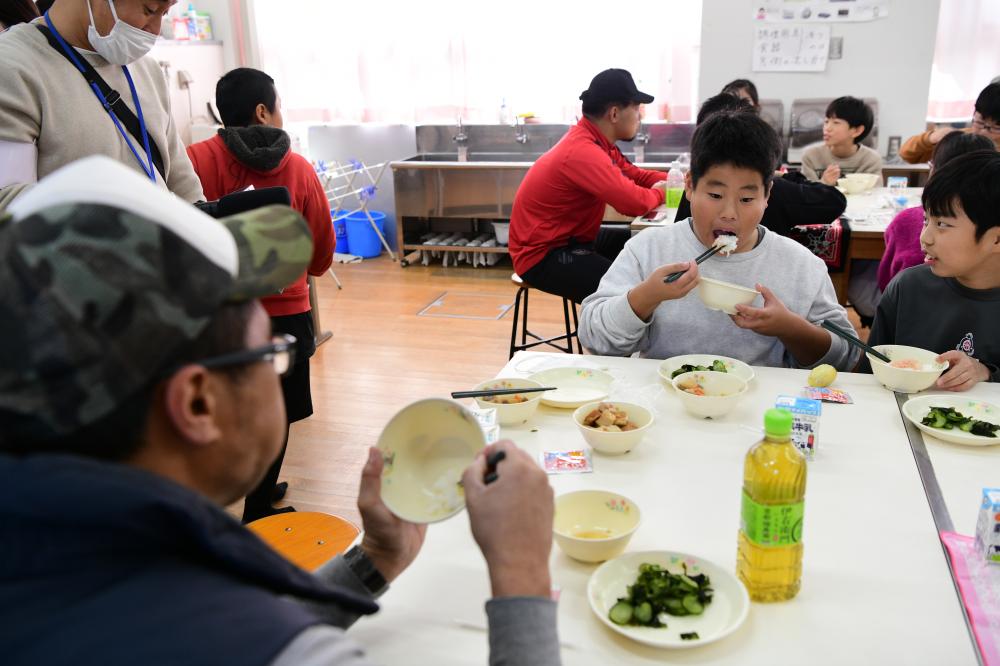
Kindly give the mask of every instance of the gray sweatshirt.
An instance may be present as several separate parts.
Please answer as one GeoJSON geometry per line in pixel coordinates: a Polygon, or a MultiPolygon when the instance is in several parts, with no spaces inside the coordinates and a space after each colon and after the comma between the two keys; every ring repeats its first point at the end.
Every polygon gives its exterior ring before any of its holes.
{"type": "MultiPolygon", "coordinates": [[[[579,330],[580,342],[598,355],[628,356],[638,351],[642,357],[665,358],[689,353],[716,354],[737,358],[751,365],[798,368],[803,366],[794,359],[779,340],[737,327],[727,314],[705,308],[695,288],[682,299],[660,303],[649,322],[643,321],[632,311],[626,294],[656,269],[666,264],[689,261],[708,249],[696,238],[689,219],[665,227],[643,231],[629,241],[603,278],[597,291],[583,301],[579,330]]],[[[787,238],[768,232],[753,250],[725,257],[717,254],[699,266],[700,275],[753,288],[757,282],[771,289],[788,309],[817,324],[826,319],[847,330],[853,331],[845,310],[838,302],[824,263],[803,246],[787,238]]],[[[860,354],[839,337],[831,336],[830,349],[812,366],[827,363],[841,370],[852,370],[860,354]]],[[[759,297],[752,305],[759,307],[763,304],[759,297]]]]}
{"type": "MultiPolygon", "coordinates": [[[[557,605],[550,599],[538,597],[506,597],[489,600],[486,605],[489,628],[490,666],[557,666],[561,663],[556,625],[557,605]]],[[[308,607],[328,624],[314,625],[297,635],[272,662],[270,666],[368,666],[372,663],[365,657],[363,649],[346,635],[345,630],[358,619],[357,615],[345,612],[336,606],[310,603],[308,607]]],[[[318,577],[334,585],[361,594],[379,596],[386,590],[369,590],[339,555],[315,572],[318,577]]],[[[419,663],[419,655],[413,655],[414,663],[419,663]]],[[[384,640],[394,640],[390,634],[384,640]]]]}

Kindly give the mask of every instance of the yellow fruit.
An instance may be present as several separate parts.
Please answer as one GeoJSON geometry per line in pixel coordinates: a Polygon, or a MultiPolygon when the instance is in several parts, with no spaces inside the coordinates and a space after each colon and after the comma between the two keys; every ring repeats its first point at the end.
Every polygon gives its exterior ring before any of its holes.
{"type": "Polygon", "coordinates": [[[813,369],[808,376],[808,384],[813,387],[826,387],[832,384],[835,380],[837,376],[837,371],[832,365],[824,364],[813,369]]]}

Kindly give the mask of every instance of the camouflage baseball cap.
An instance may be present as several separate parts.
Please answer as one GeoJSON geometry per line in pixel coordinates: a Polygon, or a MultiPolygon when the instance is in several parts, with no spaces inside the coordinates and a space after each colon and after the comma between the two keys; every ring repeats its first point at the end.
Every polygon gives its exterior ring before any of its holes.
{"type": "Polygon", "coordinates": [[[200,335],[222,304],[249,300],[278,292],[302,275],[312,255],[310,228],[298,213],[285,206],[271,206],[217,221],[110,159],[91,157],[58,170],[15,201],[0,222],[0,405],[6,423],[16,431],[46,438],[66,434],[102,418],[161,373],[179,347],[200,335]]]}

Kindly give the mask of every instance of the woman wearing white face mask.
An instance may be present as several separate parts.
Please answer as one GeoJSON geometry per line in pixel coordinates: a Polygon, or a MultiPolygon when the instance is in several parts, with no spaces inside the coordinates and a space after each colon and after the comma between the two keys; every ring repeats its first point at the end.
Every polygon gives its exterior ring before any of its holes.
{"type": "Polygon", "coordinates": [[[45,16],[31,23],[14,26],[0,36],[0,167],[0,209],[25,186],[70,162],[94,154],[103,154],[133,168],[190,203],[204,199],[202,189],[181,142],[171,116],[167,83],[158,64],[147,55],[155,42],[163,16],[177,0],[57,0],[45,16]]]}

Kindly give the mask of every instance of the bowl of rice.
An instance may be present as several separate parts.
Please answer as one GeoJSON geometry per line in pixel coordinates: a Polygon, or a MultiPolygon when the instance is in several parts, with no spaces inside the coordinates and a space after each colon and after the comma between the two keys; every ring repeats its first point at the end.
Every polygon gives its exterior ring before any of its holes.
{"type": "Polygon", "coordinates": [[[880,345],[873,347],[889,358],[891,362],[887,363],[870,354],[866,354],[870,362],[874,376],[884,387],[892,391],[902,393],[912,393],[921,391],[931,387],[949,366],[947,362],[937,362],[938,353],[915,347],[898,345],[880,345]]]}

